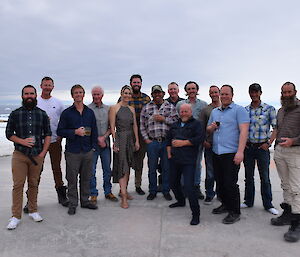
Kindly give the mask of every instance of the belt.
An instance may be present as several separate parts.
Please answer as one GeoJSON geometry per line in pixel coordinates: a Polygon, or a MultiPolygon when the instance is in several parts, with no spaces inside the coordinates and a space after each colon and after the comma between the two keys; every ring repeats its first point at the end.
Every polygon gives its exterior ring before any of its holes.
{"type": "Polygon", "coordinates": [[[269,142],[267,141],[259,143],[254,143],[248,142],[245,144],[249,147],[259,147],[264,144],[269,142]]]}
{"type": "Polygon", "coordinates": [[[165,137],[161,137],[153,138],[149,137],[150,140],[160,142],[164,141],[166,138],[165,137]]]}

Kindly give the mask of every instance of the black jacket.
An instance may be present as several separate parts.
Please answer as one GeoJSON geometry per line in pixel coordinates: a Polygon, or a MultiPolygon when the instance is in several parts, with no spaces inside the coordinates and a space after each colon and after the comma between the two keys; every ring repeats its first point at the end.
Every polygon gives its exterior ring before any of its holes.
{"type": "Polygon", "coordinates": [[[168,133],[167,138],[167,146],[171,146],[173,139],[188,140],[192,143],[192,146],[176,147],[172,147],[171,152],[172,156],[172,160],[181,164],[196,163],[197,156],[199,151],[199,147],[203,142],[205,137],[205,133],[204,128],[201,122],[197,120],[192,117],[192,118],[187,121],[183,127],[181,126],[182,122],[181,119],[177,122],[172,125],[168,133]]]}

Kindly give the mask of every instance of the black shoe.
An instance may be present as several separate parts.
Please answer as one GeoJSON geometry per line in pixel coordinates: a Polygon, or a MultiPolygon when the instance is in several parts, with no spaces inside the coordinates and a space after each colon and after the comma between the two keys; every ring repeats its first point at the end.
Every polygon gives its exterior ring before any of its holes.
{"type": "Polygon", "coordinates": [[[226,207],[222,204],[223,205],[221,205],[218,207],[213,209],[212,212],[214,214],[218,214],[227,213],[228,212],[226,207]]]}
{"type": "Polygon", "coordinates": [[[284,203],[280,204],[280,205],[283,210],[283,212],[279,217],[273,218],[271,220],[271,224],[275,226],[278,226],[291,225],[292,217],[291,210],[291,206],[285,203],[284,203]]]}
{"type": "Polygon", "coordinates": [[[27,214],[29,213],[28,204],[27,202],[23,209],[23,211],[26,215],[27,214]]]}
{"type": "Polygon", "coordinates": [[[295,242],[299,241],[300,237],[300,224],[298,220],[293,220],[289,229],[284,235],[284,239],[289,242],[295,242]]]}
{"type": "Polygon", "coordinates": [[[76,207],[69,207],[68,212],[69,215],[75,215],[76,211],[76,207]]]}
{"type": "Polygon", "coordinates": [[[204,201],[204,204],[207,205],[211,205],[212,203],[213,197],[209,197],[207,195],[204,201]]]}
{"type": "Polygon", "coordinates": [[[136,187],[136,192],[140,195],[145,195],[145,192],[143,191],[141,187],[136,187]]]}
{"type": "Polygon", "coordinates": [[[165,199],[168,201],[171,201],[172,199],[172,197],[169,192],[167,193],[165,193],[163,194],[165,199]]]}
{"type": "Polygon", "coordinates": [[[183,207],[185,206],[185,203],[176,202],[174,203],[169,205],[169,208],[183,207]]]}
{"type": "Polygon", "coordinates": [[[205,198],[201,191],[200,186],[198,185],[196,185],[195,188],[196,195],[198,199],[203,200],[205,198]]]}
{"type": "Polygon", "coordinates": [[[94,203],[88,202],[87,203],[81,204],[81,208],[93,209],[94,210],[98,209],[98,206],[93,204],[94,203]]]}
{"type": "Polygon", "coordinates": [[[199,215],[195,216],[193,214],[191,221],[190,220],[190,225],[197,225],[201,222],[200,221],[199,215]]]}
{"type": "Polygon", "coordinates": [[[66,194],[67,188],[66,186],[61,186],[57,188],[56,189],[58,197],[58,202],[64,206],[67,207],[69,205],[69,201],[66,194]]]}
{"type": "Polygon", "coordinates": [[[225,224],[233,224],[238,221],[240,220],[240,214],[230,212],[223,220],[222,223],[225,224]]]}
{"type": "Polygon", "coordinates": [[[151,194],[151,193],[147,196],[147,200],[154,200],[152,199],[156,198],[156,194],[151,194]]]}

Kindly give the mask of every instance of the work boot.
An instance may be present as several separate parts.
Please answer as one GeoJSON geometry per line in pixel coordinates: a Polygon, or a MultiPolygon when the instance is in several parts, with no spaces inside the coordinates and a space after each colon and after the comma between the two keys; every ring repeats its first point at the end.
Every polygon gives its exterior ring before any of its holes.
{"type": "Polygon", "coordinates": [[[292,219],[290,228],[289,229],[284,235],[284,239],[289,242],[295,242],[299,241],[300,237],[300,214],[292,214],[293,219],[292,219]]]}
{"type": "Polygon", "coordinates": [[[291,223],[292,218],[291,207],[289,204],[285,203],[281,203],[280,206],[283,210],[283,212],[280,216],[276,218],[272,218],[271,220],[271,224],[275,226],[277,226],[290,225],[291,223]]]}
{"type": "Polygon", "coordinates": [[[69,203],[69,201],[66,195],[66,193],[67,187],[65,186],[61,186],[57,188],[56,189],[58,197],[58,202],[63,205],[63,206],[68,207],[69,203]]]}

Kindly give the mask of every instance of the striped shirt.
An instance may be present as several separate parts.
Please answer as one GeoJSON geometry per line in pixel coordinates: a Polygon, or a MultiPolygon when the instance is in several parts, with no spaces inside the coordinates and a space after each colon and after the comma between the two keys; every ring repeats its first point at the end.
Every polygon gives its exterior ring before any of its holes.
{"type": "Polygon", "coordinates": [[[15,150],[19,151],[26,155],[30,155],[35,156],[42,152],[43,148],[43,139],[47,136],[51,136],[50,122],[46,112],[37,107],[29,110],[22,106],[14,111],[10,114],[6,128],[6,135],[7,139],[14,135],[18,137],[23,139],[28,138],[34,136],[35,138],[35,145],[31,148],[27,147],[20,144],[14,143],[15,150]]]}
{"type": "Polygon", "coordinates": [[[276,124],[276,111],[274,107],[265,103],[261,102],[259,106],[256,108],[252,108],[251,104],[245,107],[249,114],[250,120],[248,139],[249,142],[254,143],[259,143],[266,142],[270,137],[271,132],[270,131],[270,127],[275,128],[276,124]]]}
{"type": "Polygon", "coordinates": [[[166,137],[168,130],[169,132],[170,125],[177,121],[179,117],[178,116],[176,109],[172,104],[165,100],[162,104],[158,110],[158,108],[156,104],[152,101],[145,106],[142,110],[140,117],[140,128],[142,136],[145,140],[152,138],[166,137]],[[159,114],[165,117],[165,122],[158,122],[153,119],[153,115],[156,115],[154,114],[159,114]]]}

